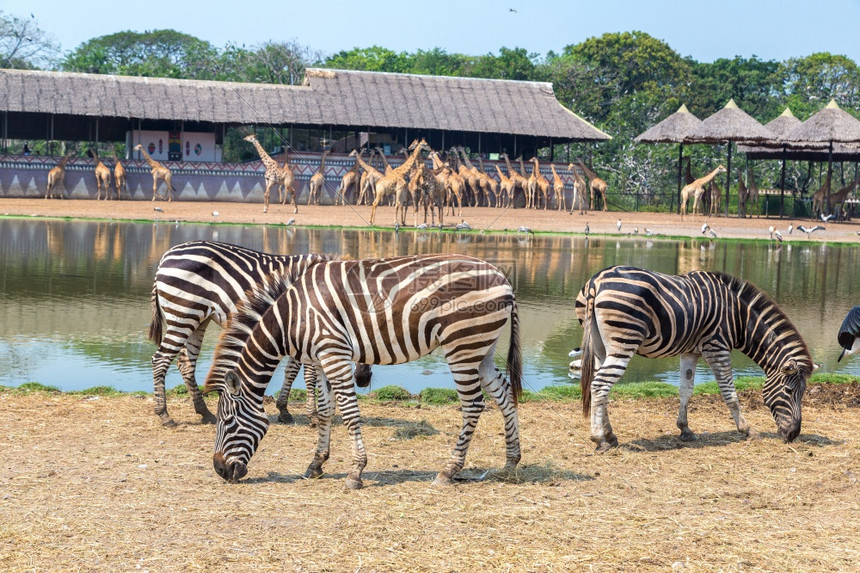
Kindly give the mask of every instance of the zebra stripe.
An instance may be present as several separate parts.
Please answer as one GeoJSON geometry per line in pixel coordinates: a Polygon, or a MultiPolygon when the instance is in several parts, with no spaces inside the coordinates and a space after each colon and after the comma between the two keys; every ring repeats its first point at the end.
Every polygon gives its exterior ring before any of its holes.
{"type": "Polygon", "coordinates": [[[801,428],[801,401],[808,378],[816,367],[803,339],[774,301],[751,283],[723,273],[699,271],[673,276],[631,267],[615,266],[599,272],[586,283],[576,299],[576,313],[583,326],[582,357],[580,364],[584,414],[591,414],[591,438],[601,451],[618,444],[608,419],[607,398],[611,386],[620,378],[634,354],[651,357],[681,356],[680,403],[677,425],[683,440],[695,439],[687,424],[687,408],[693,389],[696,362],[700,356],[708,363],[739,431],[748,436],[756,435],[742,415],[732,376],[730,356],[732,349],[738,349],[758,364],[767,375],[762,395],[777,425],[779,434],[788,442],[796,438],[801,428]]]}
{"type": "MultiPolygon", "coordinates": [[[[165,396],[165,377],[170,364],[178,356],[177,365],[193,400],[195,411],[202,416],[203,422],[215,423],[215,418],[206,406],[195,380],[196,365],[206,328],[211,320],[223,326],[240,301],[246,300],[246,292],[258,286],[268,276],[295,276],[309,266],[327,258],[319,255],[288,256],[263,253],[234,245],[209,241],[192,241],[172,247],[162,257],[156,272],[151,294],[152,317],[148,337],[159,346],[152,358],[155,404],[155,412],[166,427],[175,425],[167,410],[165,396]]],[[[277,403],[280,412],[279,421],[292,422],[287,406],[290,388],[301,366],[299,362],[287,361],[284,384],[277,403]]],[[[315,369],[305,369],[305,379],[308,390],[308,414],[314,420],[315,410],[313,398],[316,379],[315,369]]]]}
{"type": "Polygon", "coordinates": [[[500,271],[482,260],[460,255],[433,255],[357,261],[329,261],[312,266],[291,284],[275,280],[266,281],[229,320],[216,349],[214,362],[205,386],[220,392],[213,463],[218,474],[230,482],[245,476],[247,466],[269,425],[262,404],[265,389],[279,360],[286,354],[305,364],[316,364],[324,375],[327,400],[319,400],[319,445],[305,475],[312,478],[322,474],[322,464],[328,459],[331,422],[336,402],[353,442],[353,463],[346,486],[359,489],[366,461],[357,402],[351,379],[350,361],[372,364],[394,364],[412,361],[441,347],[454,378],[462,409],[462,427],[450,461],[435,479],[437,483],[451,483],[453,475],[462,469],[469,444],[484,404],[482,389],[496,401],[505,421],[507,471],[512,471],[520,459],[517,401],[523,387],[517,309],[512,287],[500,271]],[[511,322],[511,337],[507,360],[510,380],[493,364],[495,347],[508,318],[511,322]]]}

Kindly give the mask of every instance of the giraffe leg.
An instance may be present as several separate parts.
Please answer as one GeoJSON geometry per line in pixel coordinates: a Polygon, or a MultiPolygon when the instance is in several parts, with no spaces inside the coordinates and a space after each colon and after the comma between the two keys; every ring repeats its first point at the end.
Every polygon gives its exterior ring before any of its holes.
{"type": "Polygon", "coordinates": [[[270,192],[272,185],[272,181],[268,180],[266,182],[266,187],[264,193],[264,204],[263,213],[267,213],[269,208],[269,202],[270,192]]]}
{"type": "Polygon", "coordinates": [[[696,436],[689,428],[687,416],[688,412],[688,404],[693,392],[696,364],[699,356],[691,354],[683,354],[680,359],[680,375],[679,390],[680,400],[679,411],[677,421],[677,426],[681,431],[680,439],[684,441],[689,441],[694,440],[696,436]]]}
{"type": "Polygon", "coordinates": [[[710,367],[716,379],[723,399],[733,417],[737,430],[749,439],[754,439],[758,437],[757,433],[744,418],[741,411],[739,401],[733,380],[730,354],[729,350],[718,349],[703,352],[703,356],[710,367]]]}

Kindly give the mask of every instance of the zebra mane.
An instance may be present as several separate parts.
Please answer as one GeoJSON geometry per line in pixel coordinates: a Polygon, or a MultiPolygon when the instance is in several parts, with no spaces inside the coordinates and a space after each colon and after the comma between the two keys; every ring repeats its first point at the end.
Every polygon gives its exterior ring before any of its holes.
{"type": "Polygon", "coordinates": [[[801,365],[810,375],[814,367],[814,362],[807,345],[792,322],[770,295],[751,282],[728,274],[716,271],[709,271],[710,274],[718,278],[728,289],[736,294],[741,302],[749,309],[751,313],[765,318],[769,328],[775,328],[774,323],[779,322],[783,323],[780,327],[784,332],[790,329],[788,337],[784,339],[785,344],[793,346],[798,352],[793,353],[795,358],[802,358],[806,364],[801,365]]]}
{"type": "Polygon", "coordinates": [[[293,283],[293,277],[286,275],[271,275],[246,292],[246,301],[240,301],[235,312],[230,315],[219,338],[213,357],[213,361],[204,386],[204,392],[223,389],[223,378],[228,371],[234,369],[250,335],[265,313],[275,302],[293,283]]]}

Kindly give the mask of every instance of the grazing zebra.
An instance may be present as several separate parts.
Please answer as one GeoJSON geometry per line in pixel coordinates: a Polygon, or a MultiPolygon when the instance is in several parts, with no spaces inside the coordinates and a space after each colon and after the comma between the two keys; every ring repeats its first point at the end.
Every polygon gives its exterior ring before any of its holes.
{"type": "Polygon", "coordinates": [[[463,466],[468,447],[484,405],[483,390],[496,401],[504,418],[506,441],[506,471],[513,471],[520,459],[517,404],[521,389],[522,370],[517,309],[512,287],[500,270],[485,262],[468,256],[443,254],[354,261],[332,261],[314,265],[292,281],[268,281],[230,318],[217,346],[205,389],[220,392],[213,464],[218,475],[232,483],[247,474],[247,465],[269,425],[263,407],[263,395],[278,361],[285,355],[323,369],[326,391],[320,391],[318,447],[305,475],[312,478],[322,475],[322,464],[328,459],[331,423],[335,399],[352,440],[352,466],[345,483],[351,490],[362,487],[361,475],[367,460],[361,435],[359,413],[349,367],[352,360],[368,364],[397,364],[415,360],[441,347],[454,378],[462,409],[462,426],[452,457],[433,483],[447,484],[463,466]],[[497,340],[510,317],[511,333],[507,364],[510,380],[495,367],[493,360],[497,340]]]}
{"type": "MultiPolygon", "coordinates": [[[[211,320],[223,326],[239,302],[246,299],[245,292],[259,284],[267,276],[298,275],[304,268],[328,258],[317,255],[286,256],[263,253],[234,245],[209,241],[192,241],[170,248],[162,257],[156,272],[151,294],[152,316],[148,337],[159,346],[152,358],[155,402],[155,412],[165,426],[176,426],[167,410],[165,396],[165,375],[172,361],[178,356],[177,364],[193,400],[195,410],[205,422],[213,423],[217,420],[208,409],[195,380],[195,369],[206,327],[211,320]]],[[[287,406],[290,388],[301,366],[299,362],[287,361],[283,388],[276,403],[280,411],[279,421],[292,422],[287,406]]],[[[312,369],[305,369],[305,380],[308,391],[308,413],[313,423],[315,418],[314,393],[317,373],[312,369]]],[[[363,369],[356,372],[359,385],[369,384],[369,370],[363,369]]]]}
{"type": "Polygon", "coordinates": [[[722,273],[697,271],[678,276],[666,275],[632,267],[614,266],[599,272],[586,283],[576,300],[576,313],[583,326],[582,360],[572,365],[580,367],[584,415],[591,414],[591,437],[600,452],[618,444],[608,419],[607,398],[610,388],[622,376],[633,354],[654,358],[680,355],[680,405],[677,423],[683,441],[695,439],[687,424],[687,408],[693,389],[696,362],[701,355],[708,363],[739,431],[749,437],[756,436],[742,415],[732,376],[730,353],[735,347],[754,360],[767,374],[762,396],[777,424],[779,435],[789,442],[797,437],[801,428],[801,401],[808,378],[815,368],[807,346],[787,317],[765,293],[750,283],[722,273]]]}

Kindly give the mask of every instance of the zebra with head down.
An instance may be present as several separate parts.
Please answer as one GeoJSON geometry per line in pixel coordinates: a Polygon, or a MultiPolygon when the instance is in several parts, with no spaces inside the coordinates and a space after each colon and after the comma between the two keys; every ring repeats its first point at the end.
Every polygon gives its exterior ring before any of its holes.
{"type": "Polygon", "coordinates": [[[683,441],[695,439],[687,423],[687,408],[693,389],[696,362],[700,356],[708,363],[739,431],[749,437],[756,435],[742,415],[732,376],[730,352],[737,348],[759,365],[767,374],[762,396],[777,425],[779,435],[787,441],[795,439],[801,430],[801,400],[809,377],[816,367],[805,343],[795,328],[773,300],[752,284],[724,273],[697,271],[678,276],[668,275],[631,267],[614,266],[597,273],[586,283],[576,299],[576,313],[583,326],[582,358],[571,366],[580,371],[584,414],[591,414],[591,437],[600,452],[618,444],[608,419],[607,400],[610,388],[622,375],[634,353],[653,358],[679,355],[681,360],[680,403],[677,425],[683,441]]]}
{"type": "MultiPolygon", "coordinates": [[[[297,275],[309,266],[330,258],[322,255],[301,255],[293,256],[264,253],[232,244],[198,240],[176,245],[164,253],[157,268],[151,294],[152,317],[148,337],[159,346],[152,358],[155,405],[155,412],[166,427],[176,425],[167,410],[165,395],[165,374],[175,358],[196,410],[205,422],[215,423],[215,418],[208,409],[195,380],[196,365],[206,328],[211,321],[223,326],[241,301],[246,300],[246,292],[261,284],[266,277],[297,275]]],[[[299,362],[287,361],[283,386],[277,401],[280,422],[293,422],[288,409],[288,398],[292,384],[301,366],[299,362]]],[[[305,368],[305,381],[308,392],[307,410],[312,423],[317,419],[314,397],[316,374],[314,368],[305,368]]],[[[356,379],[358,384],[366,386],[371,381],[368,367],[358,366],[356,379]]]]}
{"type": "Polygon", "coordinates": [[[349,488],[360,488],[366,460],[350,363],[395,364],[413,361],[441,347],[453,375],[460,400],[463,420],[458,440],[447,466],[438,474],[435,483],[448,483],[462,469],[469,444],[484,406],[484,391],[496,401],[505,421],[506,471],[513,471],[520,459],[517,405],[522,375],[517,308],[511,285],[499,270],[480,259],[459,255],[426,255],[373,260],[330,261],[314,265],[291,282],[267,281],[230,319],[217,346],[205,389],[219,391],[218,416],[213,464],[219,476],[233,483],[247,474],[247,465],[268,428],[268,418],[263,409],[264,392],[280,359],[287,355],[306,364],[314,364],[322,371],[325,384],[318,407],[320,421],[318,447],[305,475],[318,478],[329,455],[330,428],[336,402],[353,442],[352,467],[345,482],[349,488]],[[510,379],[496,368],[492,359],[498,339],[509,318],[512,326],[507,362],[510,379]]]}

